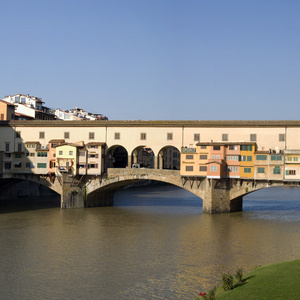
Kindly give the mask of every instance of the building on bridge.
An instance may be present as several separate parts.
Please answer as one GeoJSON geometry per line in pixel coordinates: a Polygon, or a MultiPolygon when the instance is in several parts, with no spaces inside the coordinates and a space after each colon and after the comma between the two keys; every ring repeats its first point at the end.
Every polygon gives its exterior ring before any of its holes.
{"type": "Polygon", "coordinates": [[[215,142],[202,142],[197,144],[195,148],[182,148],[181,155],[181,165],[180,172],[181,176],[186,176],[203,177],[219,179],[224,178],[236,178],[262,180],[300,180],[300,151],[295,150],[275,151],[277,150],[261,151],[256,150],[258,145],[253,142],[229,142],[225,143],[215,142]],[[286,157],[284,164],[284,152],[286,157]],[[299,157],[299,166],[298,163],[298,155],[299,157]]]}

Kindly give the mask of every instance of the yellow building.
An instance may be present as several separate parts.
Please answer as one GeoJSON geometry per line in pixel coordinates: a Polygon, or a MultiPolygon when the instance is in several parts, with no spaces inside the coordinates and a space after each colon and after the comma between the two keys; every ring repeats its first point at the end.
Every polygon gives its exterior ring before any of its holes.
{"type": "Polygon", "coordinates": [[[77,149],[82,147],[84,145],[78,144],[65,143],[56,147],[56,164],[55,162],[56,170],[56,174],[63,173],[67,172],[68,173],[73,176],[77,174],[77,149]]]}
{"type": "Polygon", "coordinates": [[[181,149],[180,168],[180,175],[183,176],[198,176],[199,172],[197,167],[199,163],[198,162],[198,153],[196,152],[196,148],[189,148],[185,147],[181,149]]]}
{"type": "Polygon", "coordinates": [[[256,149],[256,143],[244,143],[240,145],[240,178],[254,178],[254,153],[256,149]]]}

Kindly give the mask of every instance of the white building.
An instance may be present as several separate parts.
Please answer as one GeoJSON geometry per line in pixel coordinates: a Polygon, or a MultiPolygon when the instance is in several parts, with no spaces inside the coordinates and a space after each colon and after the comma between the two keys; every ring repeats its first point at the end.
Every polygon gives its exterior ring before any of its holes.
{"type": "Polygon", "coordinates": [[[51,113],[49,108],[44,106],[43,105],[44,101],[43,103],[42,99],[37,97],[31,96],[29,94],[25,95],[21,94],[17,94],[13,95],[5,96],[2,100],[15,105],[16,108],[15,113],[17,118],[22,119],[32,119],[47,120],[51,120],[55,119],[55,115],[51,113]]]}

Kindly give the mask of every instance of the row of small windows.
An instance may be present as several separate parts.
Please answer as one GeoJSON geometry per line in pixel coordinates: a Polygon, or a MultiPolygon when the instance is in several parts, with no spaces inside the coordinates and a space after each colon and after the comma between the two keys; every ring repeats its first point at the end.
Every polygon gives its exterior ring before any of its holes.
{"type": "MultiPolygon", "coordinates": [[[[114,134],[114,138],[115,140],[119,140],[121,139],[121,135],[120,132],[115,132],[114,134]]],[[[140,139],[142,140],[146,140],[147,138],[147,134],[145,133],[140,133],[140,139]]],[[[90,140],[94,140],[95,138],[95,133],[93,132],[89,132],[89,138],[90,140]]],[[[70,132],[64,132],[64,139],[70,139],[70,132]]],[[[167,133],[167,140],[173,140],[173,133],[167,133]]],[[[45,132],[39,132],[39,138],[41,139],[45,139],[45,132]]],[[[20,132],[18,132],[18,136],[16,137],[20,137],[20,132]]]]}
{"type": "MultiPolygon", "coordinates": [[[[229,166],[227,170],[225,166],[224,172],[225,171],[234,172],[238,172],[238,166],[229,166]]],[[[273,174],[281,174],[281,170],[279,166],[275,166],[273,169],[273,174]]],[[[260,174],[265,173],[265,168],[263,167],[258,167],[257,169],[257,173],[260,174]]],[[[295,175],[297,171],[293,170],[286,170],[286,175],[295,175]]],[[[210,166],[210,172],[216,172],[218,171],[218,167],[216,166],[210,166]]],[[[243,170],[245,174],[249,174],[252,172],[251,168],[243,168],[243,170]]],[[[193,171],[195,167],[191,166],[186,166],[186,171],[193,171]]],[[[200,166],[199,169],[199,171],[207,171],[207,166],[200,166]]]]}
{"type": "MultiPolygon", "coordinates": [[[[222,141],[229,141],[229,134],[227,133],[223,133],[222,136],[222,141]]],[[[250,141],[255,142],[257,141],[257,134],[250,134],[250,141]]],[[[200,142],[200,133],[195,133],[194,136],[194,141],[196,142],[200,142]]],[[[40,139],[44,139],[45,137],[45,133],[46,132],[43,131],[39,132],[39,137],[40,139]]],[[[279,141],[285,141],[285,134],[279,134],[279,141]]],[[[93,132],[89,132],[89,139],[95,139],[95,133],[93,132]]],[[[167,133],[167,140],[172,140],[173,138],[173,133],[167,133]]],[[[70,132],[64,132],[64,137],[65,139],[69,139],[70,137],[70,132]]],[[[120,133],[116,131],[114,139],[120,139],[120,133]]],[[[21,133],[20,131],[16,131],[16,138],[20,138],[21,137],[21,133]]],[[[146,133],[141,133],[141,140],[142,139],[146,139],[146,133]],[[144,138],[142,138],[143,135],[144,138]]]]}
{"type": "MultiPolygon", "coordinates": [[[[252,156],[247,156],[241,155],[243,156],[235,155],[231,155],[227,156],[227,158],[228,161],[252,161],[252,156]]],[[[272,160],[270,161],[281,161],[282,159],[282,155],[271,155],[270,159],[272,160]]],[[[256,160],[267,160],[267,155],[256,155],[256,160]]],[[[187,154],[186,157],[186,159],[192,160],[194,159],[194,155],[192,154],[187,154]]],[[[207,160],[208,156],[206,155],[200,155],[199,158],[201,160],[207,160]]],[[[211,159],[220,159],[220,155],[211,155],[211,159]]],[[[293,157],[293,161],[298,161],[298,157],[293,157]]],[[[289,161],[292,161],[292,157],[287,157],[288,162],[289,161]]],[[[225,159],[226,161],[226,156],[225,159]]]]}

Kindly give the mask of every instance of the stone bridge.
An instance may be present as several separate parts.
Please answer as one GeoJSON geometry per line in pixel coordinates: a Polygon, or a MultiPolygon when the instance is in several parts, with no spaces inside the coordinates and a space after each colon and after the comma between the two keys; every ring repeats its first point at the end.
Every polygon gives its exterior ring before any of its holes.
{"type": "Polygon", "coordinates": [[[179,170],[150,169],[144,168],[136,169],[118,168],[109,168],[104,176],[82,176],[72,177],[66,174],[61,177],[52,178],[47,176],[40,176],[32,174],[4,174],[1,179],[22,180],[28,180],[46,186],[61,195],[61,208],[78,208],[98,206],[112,206],[113,202],[114,192],[123,187],[142,180],[153,180],[168,183],[179,187],[191,192],[199,197],[203,199],[203,213],[220,213],[233,212],[242,210],[242,200],[243,196],[260,189],[275,186],[280,186],[284,185],[284,181],[268,181],[248,179],[214,179],[203,177],[186,177],[180,176],[179,170]]]}
{"type": "Polygon", "coordinates": [[[127,185],[143,180],[153,180],[168,183],[179,187],[185,189],[203,199],[203,212],[208,213],[221,213],[238,211],[242,211],[242,197],[257,190],[264,188],[283,185],[283,181],[256,181],[252,179],[214,179],[203,177],[184,177],[180,176],[180,171],[175,170],[153,169],[118,169],[112,168],[107,170],[107,177],[89,178],[85,183],[85,207],[96,206],[113,205],[113,195],[116,190],[127,185]]]}

